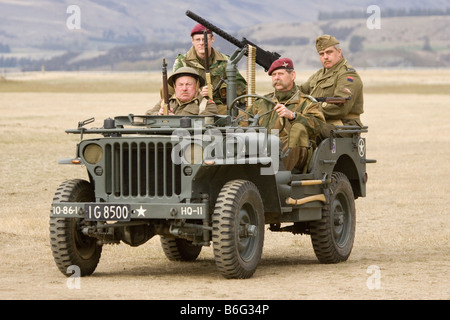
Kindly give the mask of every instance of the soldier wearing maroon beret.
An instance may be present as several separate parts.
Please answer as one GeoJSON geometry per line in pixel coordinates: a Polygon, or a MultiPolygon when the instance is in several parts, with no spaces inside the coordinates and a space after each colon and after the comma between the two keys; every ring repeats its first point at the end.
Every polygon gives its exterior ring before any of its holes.
{"type": "MultiPolygon", "coordinates": [[[[179,54],[174,62],[173,69],[174,72],[181,67],[189,67],[193,68],[199,73],[201,77],[206,78],[205,73],[205,64],[204,31],[207,30],[208,38],[208,49],[209,63],[212,86],[214,90],[213,95],[213,100],[217,105],[219,110],[219,114],[226,114],[227,109],[226,102],[226,85],[222,80],[227,80],[226,68],[229,58],[227,55],[221,53],[212,47],[215,40],[214,35],[211,31],[206,29],[203,25],[198,24],[193,27],[190,34],[191,36],[192,46],[186,54],[179,54]]],[[[247,89],[247,84],[245,79],[238,71],[236,75],[237,95],[238,96],[246,94],[247,89]]],[[[209,94],[206,86],[201,89],[201,95],[206,96],[209,94]]]]}
{"type": "Polygon", "coordinates": [[[273,72],[274,71],[278,69],[294,70],[294,66],[292,60],[288,58],[280,58],[272,63],[272,64],[268,71],[268,75],[271,76],[273,72]]]}
{"type": "Polygon", "coordinates": [[[315,139],[319,132],[321,126],[325,120],[319,104],[311,97],[303,94],[295,84],[296,73],[295,73],[293,61],[288,58],[280,58],[272,63],[267,73],[272,77],[272,84],[275,91],[264,96],[274,102],[272,103],[264,99],[257,99],[252,106],[248,106],[247,112],[254,115],[268,113],[261,117],[259,124],[269,129],[272,133],[276,134],[275,129],[280,130],[279,137],[282,143],[282,152],[288,155],[283,159],[283,163],[286,170],[294,170],[298,172],[305,172],[307,165],[307,160],[310,156],[315,146],[315,139]],[[272,109],[273,112],[266,113],[272,109]]]}
{"type": "Polygon", "coordinates": [[[212,35],[212,31],[208,29],[199,23],[195,26],[194,27],[191,31],[191,36],[192,38],[195,34],[199,34],[203,35],[205,30],[207,31],[207,33],[212,35]]]}

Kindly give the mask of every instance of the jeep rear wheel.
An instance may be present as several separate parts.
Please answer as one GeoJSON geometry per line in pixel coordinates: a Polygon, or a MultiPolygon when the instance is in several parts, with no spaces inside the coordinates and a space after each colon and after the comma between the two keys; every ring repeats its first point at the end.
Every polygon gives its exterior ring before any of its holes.
{"type": "Polygon", "coordinates": [[[225,184],[219,193],[213,215],[212,222],[212,234],[214,254],[216,264],[222,275],[226,278],[250,278],[254,273],[259,263],[262,253],[264,237],[264,213],[263,204],[258,189],[252,182],[244,180],[234,180],[225,184]]]}
{"type": "MultiPolygon", "coordinates": [[[[97,239],[86,236],[80,231],[83,225],[83,219],[73,218],[66,219],[50,217],[50,242],[53,256],[56,264],[60,271],[68,277],[72,273],[67,273],[70,266],[74,265],[80,268],[80,276],[91,275],[96,268],[101,256],[102,246],[97,244],[97,239]]],[[[84,180],[75,179],[63,182],[56,191],[53,201],[58,202],[88,202],[95,201],[95,197],[93,189],[90,183],[84,180]]]]}
{"type": "Polygon", "coordinates": [[[203,247],[198,245],[193,245],[191,241],[181,238],[173,238],[162,236],[161,235],[160,239],[163,251],[168,259],[172,261],[194,261],[199,255],[203,247]]]}
{"type": "Polygon", "coordinates": [[[355,234],[356,218],[354,196],[350,182],[344,174],[339,172],[333,172],[330,187],[331,194],[329,203],[325,206],[322,212],[322,219],[310,223],[311,239],[316,256],[321,263],[337,263],[347,260],[352,250],[355,234]]]}

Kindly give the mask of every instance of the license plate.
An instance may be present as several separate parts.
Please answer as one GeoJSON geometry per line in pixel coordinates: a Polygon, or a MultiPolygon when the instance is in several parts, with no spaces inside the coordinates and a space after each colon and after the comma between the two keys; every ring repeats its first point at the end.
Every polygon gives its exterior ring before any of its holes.
{"type": "Polygon", "coordinates": [[[90,221],[129,221],[131,217],[130,205],[106,204],[85,204],[85,220],[90,221]]]}
{"type": "Polygon", "coordinates": [[[52,215],[53,217],[72,218],[70,217],[77,218],[81,218],[81,217],[83,210],[83,205],[79,204],[73,204],[75,203],[70,204],[62,203],[57,203],[52,205],[52,215]]]}

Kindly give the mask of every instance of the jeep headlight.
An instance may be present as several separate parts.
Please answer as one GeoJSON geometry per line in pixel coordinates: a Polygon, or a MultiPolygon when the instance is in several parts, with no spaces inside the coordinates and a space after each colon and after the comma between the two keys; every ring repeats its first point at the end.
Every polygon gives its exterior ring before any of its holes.
{"type": "Polygon", "coordinates": [[[101,147],[99,145],[95,144],[90,144],[85,147],[83,152],[83,156],[87,163],[94,165],[101,161],[103,155],[103,151],[101,147]]]}
{"type": "Polygon", "coordinates": [[[201,164],[203,160],[203,147],[200,145],[195,143],[191,143],[184,148],[183,157],[186,162],[186,163],[193,164],[201,164]]]}

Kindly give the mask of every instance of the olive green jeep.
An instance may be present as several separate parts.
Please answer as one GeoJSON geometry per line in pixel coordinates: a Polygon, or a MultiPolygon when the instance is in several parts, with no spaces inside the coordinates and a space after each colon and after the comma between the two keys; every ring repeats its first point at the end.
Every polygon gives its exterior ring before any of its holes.
{"type": "Polygon", "coordinates": [[[131,115],[105,119],[103,128],[85,128],[92,118],[65,132],[82,135],[74,158],[61,160],[61,164],[84,165],[87,171],[87,178],[65,181],[58,187],[53,200],[50,217],[50,238],[53,255],[59,269],[64,275],[71,265],[79,266],[81,275],[92,275],[99,261],[103,245],[123,242],[131,246],[140,246],[155,235],[160,235],[163,251],[170,260],[195,261],[203,247],[212,245],[216,264],[222,275],[227,278],[247,278],[253,275],[261,259],[266,225],[273,231],[285,231],[297,234],[309,234],[317,257],[321,263],[335,263],[347,260],[352,249],[355,233],[355,199],[366,195],[366,163],[375,161],[366,159],[366,141],[361,135],[368,128],[350,127],[339,127],[316,148],[304,173],[295,173],[284,169],[281,157],[279,137],[258,126],[240,127],[232,116],[196,117],[162,116],[137,116],[131,115]],[[351,133],[350,138],[337,138],[337,133],[351,133]],[[85,140],[88,135],[98,136],[85,140]]]}

